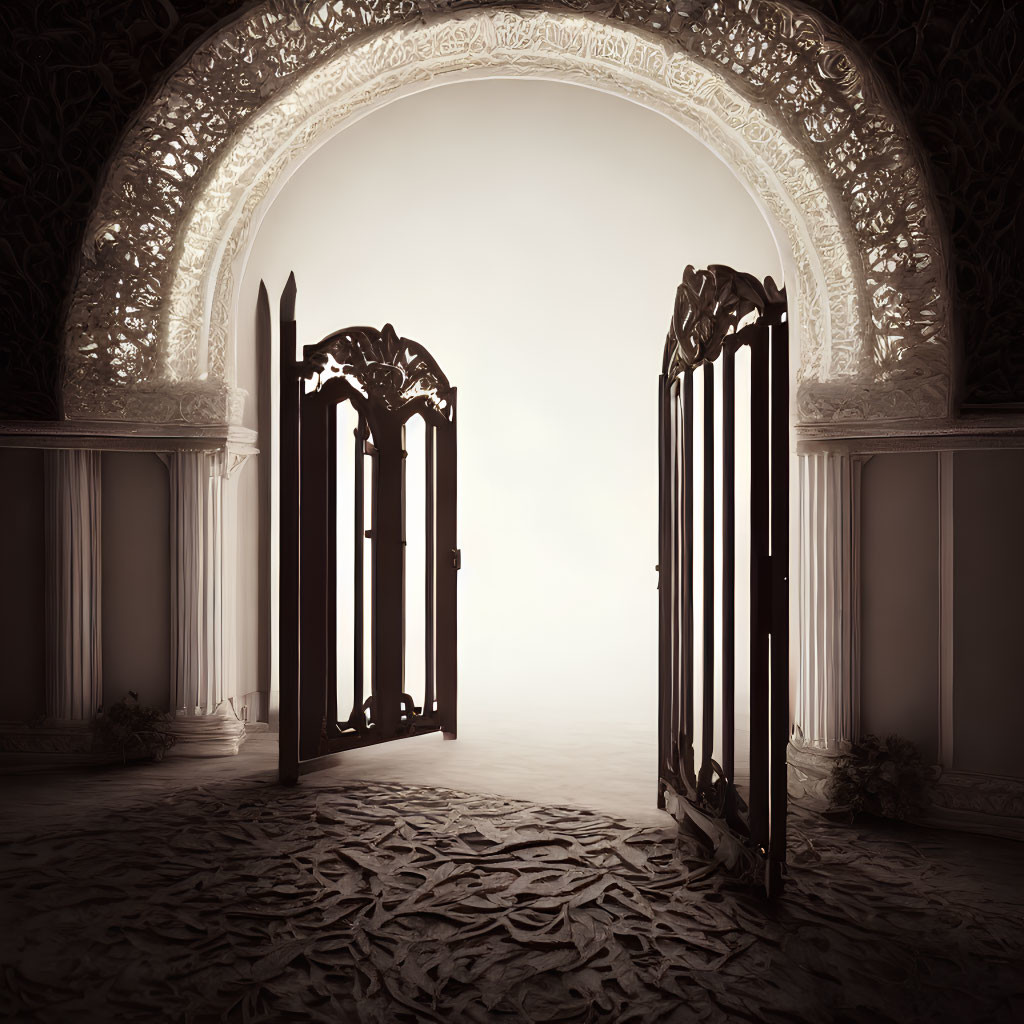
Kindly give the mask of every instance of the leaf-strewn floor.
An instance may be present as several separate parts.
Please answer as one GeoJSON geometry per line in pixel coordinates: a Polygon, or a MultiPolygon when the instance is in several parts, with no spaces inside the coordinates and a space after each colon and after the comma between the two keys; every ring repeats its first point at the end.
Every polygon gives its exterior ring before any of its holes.
{"type": "Polygon", "coordinates": [[[1024,1021],[1024,903],[1019,845],[894,827],[858,830],[791,814],[790,878],[785,898],[772,908],[738,891],[708,867],[691,841],[662,828],[636,826],[592,812],[564,810],[492,797],[377,782],[295,788],[239,781],[160,795],[148,805],[37,828],[6,844],[0,856],[0,1014],[27,1021],[474,1021],[871,1021],[1024,1021]]]}

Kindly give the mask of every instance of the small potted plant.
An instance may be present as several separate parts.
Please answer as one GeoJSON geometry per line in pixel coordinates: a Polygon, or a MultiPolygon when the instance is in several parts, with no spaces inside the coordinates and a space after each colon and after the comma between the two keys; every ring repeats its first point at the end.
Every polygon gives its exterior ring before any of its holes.
{"type": "Polygon", "coordinates": [[[156,709],[140,705],[136,691],[129,691],[128,695],[105,710],[101,707],[94,722],[94,741],[99,750],[119,754],[123,764],[132,759],[160,761],[177,740],[170,730],[170,715],[156,709]]]}
{"type": "Polygon", "coordinates": [[[880,817],[903,820],[923,812],[927,805],[932,775],[913,743],[896,734],[883,738],[870,734],[860,742],[852,744],[850,752],[835,760],[826,790],[831,803],[830,813],[846,816],[851,819],[858,814],[868,814],[880,817]]]}

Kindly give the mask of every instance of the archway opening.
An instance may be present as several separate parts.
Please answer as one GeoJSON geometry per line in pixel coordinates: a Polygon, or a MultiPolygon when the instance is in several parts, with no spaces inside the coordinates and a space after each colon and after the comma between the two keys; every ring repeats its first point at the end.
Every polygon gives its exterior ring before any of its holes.
{"type": "MultiPolygon", "coordinates": [[[[761,277],[783,277],[778,246],[753,200],[715,154],[659,114],[603,93],[550,81],[492,80],[456,84],[404,98],[359,121],[321,147],[292,176],[263,218],[241,281],[239,323],[246,325],[261,278],[276,296],[290,271],[298,278],[299,344],[310,344],[346,324],[386,324],[430,347],[460,391],[460,741],[442,746],[429,738],[346,754],[346,770],[631,812],[654,805],[657,698],[657,377],[675,287],[685,264],[729,263],[761,277]]],[[[256,393],[255,347],[243,329],[236,352],[237,383],[256,393]]],[[[256,613],[251,601],[239,610],[243,619],[256,613]]]]}

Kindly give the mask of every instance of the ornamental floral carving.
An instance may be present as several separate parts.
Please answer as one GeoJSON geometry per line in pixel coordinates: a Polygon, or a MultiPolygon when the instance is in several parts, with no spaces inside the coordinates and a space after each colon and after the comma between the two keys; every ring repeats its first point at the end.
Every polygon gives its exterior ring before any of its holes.
{"type": "Polygon", "coordinates": [[[727,336],[737,334],[749,323],[767,316],[777,322],[785,310],[785,289],[779,290],[770,276],[763,283],[751,275],[723,265],[714,265],[700,271],[688,265],[677,289],[675,304],[666,343],[663,373],[672,379],[684,371],[717,359],[727,336]]]}
{"type": "Polygon", "coordinates": [[[448,416],[451,411],[451,386],[431,354],[419,343],[399,336],[390,323],[380,331],[367,327],[352,327],[329,336],[318,344],[305,347],[299,373],[309,381],[315,378],[317,390],[331,378],[344,377],[364,396],[378,401],[390,412],[401,412],[418,401],[448,416]]]}
{"type": "Polygon", "coordinates": [[[796,413],[807,422],[945,417],[949,412],[951,346],[944,246],[921,165],[881,85],[824,19],[770,0],[714,0],[665,6],[643,3],[606,7],[572,1],[522,12],[483,2],[454,14],[448,3],[377,0],[352,4],[272,0],[247,12],[205,41],[149,102],[111,165],[88,231],[68,321],[64,399],[69,418],[166,419],[187,422],[237,422],[243,397],[234,390],[231,354],[235,292],[257,213],[298,158],[353,117],[401,90],[420,89],[444,76],[541,75],[603,88],[661,111],[714,148],[758,196],[794,255],[786,280],[799,359],[796,413]]]}

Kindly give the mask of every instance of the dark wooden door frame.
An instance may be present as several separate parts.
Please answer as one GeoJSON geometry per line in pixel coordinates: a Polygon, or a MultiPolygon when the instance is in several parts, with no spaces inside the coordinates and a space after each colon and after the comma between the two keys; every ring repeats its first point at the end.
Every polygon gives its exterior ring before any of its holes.
{"type": "Polygon", "coordinates": [[[785,295],[769,277],[763,282],[727,267],[713,266],[701,271],[688,267],[679,286],[660,379],[659,476],[659,802],[703,836],[721,859],[772,896],[781,891],[786,844],[786,750],[789,726],[788,649],[789,467],[788,321],[785,295]],[[750,531],[750,787],[745,801],[735,785],[735,540],[737,525],[750,531]],[[751,367],[750,438],[750,509],[736,509],[735,442],[738,419],[735,395],[735,354],[743,345],[749,346],[751,367]],[[720,450],[722,461],[722,666],[715,668],[715,461],[720,450]],[[701,545],[703,560],[703,679],[694,675],[694,545],[701,545]],[[703,532],[694,538],[694,443],[703,444],[703,532]],[[722,749],[714,749],[716,677],[720,681],[722,749]],[[694,385],[699,370],[703,392],[704,422],[694,423],[694,385]],[[722,432],[715,431],[715,375],[722,378],[722,432]],[[702,721],[694,721],[694,690],[699,685],[702,696],[702,721]],[[699,734],[701,763],[693,763],[699,734]]]}
{"type": "Polygon", "coordinates": [[[381,329],[350,327],[302,349],[302,358],[296,362],[295,278],[291,275],[280,301],[280,454],[279,775],[282,782],[295,783],[301,774],[328,766],[330,754],[436,730],[453,740],[457,732],[457,652],[456,575],[461,557],[457,547],[456,392],[424,346],[398,336],[390,324],[381,329]],[[405,425],[417,414],[424,419],[426,442],[425,696],[419,708],[405,689],[405,425]],[[353,708],[337,708],[337,577],[338,406],[347,401],[357,412],[353,490],[353,708]],[[365,686],[363,594],[364,536],[371,540],[370,682],[365,686]],[[366,455],[370,460],[371,524],[363,523],[366,455]]]}

